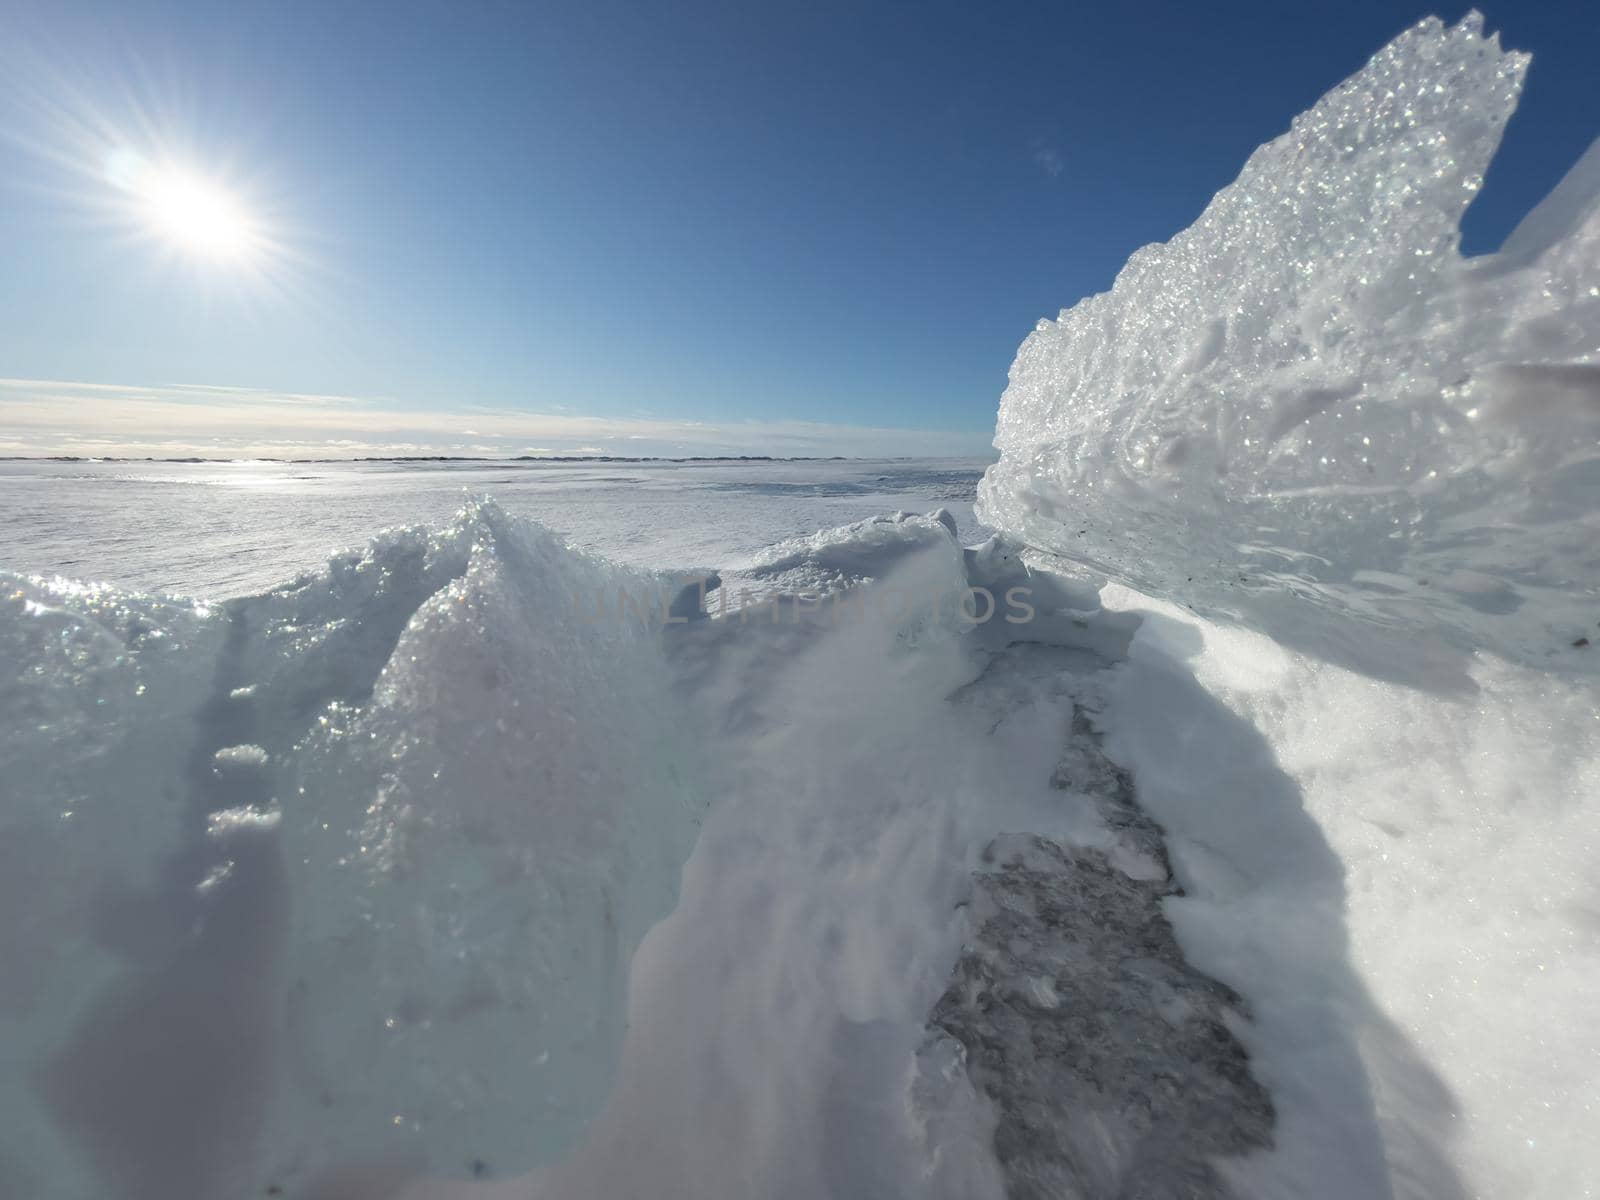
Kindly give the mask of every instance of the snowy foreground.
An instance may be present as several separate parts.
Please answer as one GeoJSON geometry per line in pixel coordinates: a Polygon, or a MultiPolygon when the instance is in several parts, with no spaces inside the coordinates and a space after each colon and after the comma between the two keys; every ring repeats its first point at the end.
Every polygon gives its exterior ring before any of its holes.
{"type": "Polygon", "coordinates": [[[1600,149],[1590,153],[1494,259],[1460,260],[1454,231],[1514,104],[1524,67],[1468,22],[1414,28],[1257,154],[1189,231],[1135,256],[1112,290],[1041,324],[1018,353],[976,514],[996,536],[967,549],[950,513],[873,518],[769,546],[717,579],[609,563],[486,500],[436,524],[390,531],[281,587],[211,605],[41,577],[4,576],[0,608],[0,1197],[45,1200],[476,1200],[497,1197],[1579,1197],[1600,1192],[1600,806],[1600,333],[1600,149]]]}

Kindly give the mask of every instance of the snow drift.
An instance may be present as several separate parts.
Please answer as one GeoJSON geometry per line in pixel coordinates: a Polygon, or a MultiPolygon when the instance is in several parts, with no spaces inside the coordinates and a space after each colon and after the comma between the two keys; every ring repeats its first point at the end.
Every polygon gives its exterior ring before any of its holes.
{"type": "Polygon", "coordinates": [[[672,581],[586,559],[543,530],[479,504],[445,530],[397,530],[272,593],[208,608],[70,584],[8,578],[0,618],[0,653],[18,676],[1,694],[7,796],[0,810],[7,920],[1,1038],[10,1059],[0,1088],[0,1194],[44,1198],[98,1195],[95,1177],[117,1179],[125,1197],[230,1196],[260,1179],[289,1190],[332,1164],[388,1163],[447,1176],[530,1165],[567,1147],[607,1097],[624,1021],[628,961],[642,934],[674,906],[680,871],[707,801],[656,642],[672,581]]]}

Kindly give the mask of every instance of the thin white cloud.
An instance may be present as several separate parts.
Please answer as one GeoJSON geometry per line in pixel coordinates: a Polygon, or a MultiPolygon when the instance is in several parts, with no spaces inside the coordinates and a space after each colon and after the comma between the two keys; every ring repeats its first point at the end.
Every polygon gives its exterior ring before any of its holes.
{"type": "Polygon", "coordinates": [[[359,398],[183,384],[157,387],[0,378],[0,447],[13,456],[342,458],[431,455],[484,456],[614,454],[621,456],[765,455],[780,456],[949,456],[990,454],[990,433],[929,431],[791,421],[711,422],[636,417],[614,418],[474,407],[469,430],[463,430],[463,411],[414,409],[359,398]]]}
{"type": "Polygon", "coordinates": [[[1063,157],[1057,149],[1051,146],[1040,146],[1033,151],[1032,158],[1035,164],[1042,170],[1053,178],[1059,177],[1065,169],[1065,162],[1063,157]]]}

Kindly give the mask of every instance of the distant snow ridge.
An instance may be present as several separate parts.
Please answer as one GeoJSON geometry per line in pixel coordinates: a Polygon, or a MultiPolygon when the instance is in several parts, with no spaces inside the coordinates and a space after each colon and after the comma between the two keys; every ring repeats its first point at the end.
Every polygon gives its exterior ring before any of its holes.
{"type": "Polygon", "coordinates": [[[1600,588],[1600,147],[1595,148],[1493,258],[1462,259],[1457,230],[1517,101],[1528,56],[1501,51],[1475,12],[1451,29],[1430,18],[1406,32],[1253,156],[1187,231],[1134,253],[1111,289],[1038,324],[1017,353],[994,438],[1002,457],[979,486],[979,519],[1027,545],[1071,558],[1144,590],[1254,621],[1281,635],[1315,610],[1411,629],[1441,627],[1458,638],[1542,661],[1593,627],[1600,588]]]}

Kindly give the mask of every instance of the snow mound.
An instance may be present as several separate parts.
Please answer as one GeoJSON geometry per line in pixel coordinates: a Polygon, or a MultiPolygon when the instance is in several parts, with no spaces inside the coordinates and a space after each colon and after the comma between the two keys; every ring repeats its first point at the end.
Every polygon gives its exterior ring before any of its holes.
{"type": "Polygon", "coordinates": [[[809,594],[825,596],[880,579],[907,557],[930,547],[952,546],[957,526],[952,514],[942,508],[923,516],[901,511],[778,542],[763,551],[739,575],[764,589],[790,595],[809,594]]]}
{"type": "Polygon", "coordinates": [[[131,1198],[292,1194],[332,1164],[386,1163],[460,1178],[527,1167],[565,1151],[608,1095],[625,1024],[627,964],[643,933],[670,909],[705,803],[682,706],[669,681],[658,638],[675,582],[591,560],[485,502],[441,530],[396,530],[277,591],[207,610],[103,589],[8,577],[0,594],[0,653],[20,667],[17,684],[0,689],[8,788],[0,816],[6,908],[31,917],[4,925],[0,1044],[19,1053],[0,1082],[0,1193],[55,1199],[100,1193],[90,1170],[131,1198]]]}
{"type": "Polygon", "coordinates": [[[1520,92],[1527,56],[1501,51],[1475,12],[1451,28],[1432,18],[1412,27],[1253,156],[1187,231],[1134,253],[1111,289],[1040,323],[1019,349],[1001,404],[995,442],[1002,455],[980,484],[978,514],[986,524],[1028,546],[1070,558],[1139,589],[1279,633],[1336,616],[1409,631],[1440,629],[1457,641],[1542,661],[1593,628],[1600,584],[1600,170],[1600,149],[1592,150],[1496,256],[1468,261],[1459,254],[1459,217],[1475,194],[1520,92]]]}

